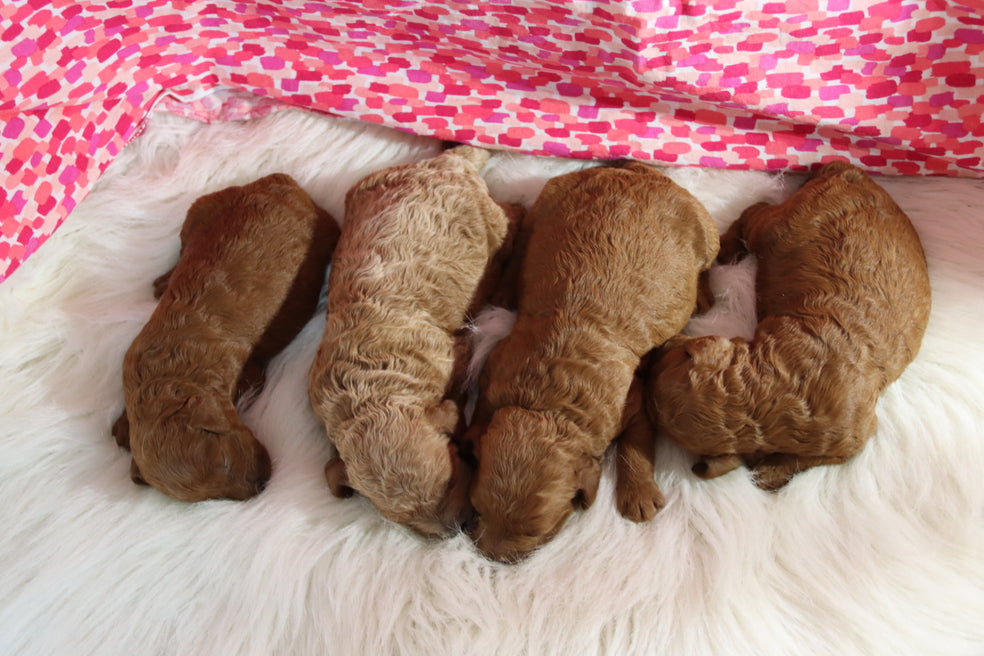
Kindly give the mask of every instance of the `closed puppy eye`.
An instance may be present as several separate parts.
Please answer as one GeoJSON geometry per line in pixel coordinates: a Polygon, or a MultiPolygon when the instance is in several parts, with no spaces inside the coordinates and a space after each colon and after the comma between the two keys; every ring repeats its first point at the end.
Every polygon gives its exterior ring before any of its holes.
{"type": "MultiPolygon", "coordinates": [[[[206,440],[205,447],[208,458],[205,462],[211,462],[216,470],[228,474],[231,470],[232,460],[227,450],[223,448],[221,439],[206,440]]],[[[199,429],[204,432],[217,438],[220,434],[206,429],[199,429]]]]}

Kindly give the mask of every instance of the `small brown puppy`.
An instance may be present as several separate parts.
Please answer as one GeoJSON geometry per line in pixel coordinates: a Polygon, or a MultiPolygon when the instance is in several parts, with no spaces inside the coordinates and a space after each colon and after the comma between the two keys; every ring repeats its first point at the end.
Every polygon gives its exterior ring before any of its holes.
{"type": "Polygon", "coordinates": [[[926,261],[918,235],[905,214],[867,174],[847,163],[828,163],[786,202],[778,205],[757,204],[747,209],[723,236],[720,260],[730,261],[747,251],[757,256],[757,311],[760,322],[752,341],[719,337],[675,338],[667,344],[651,372],[649,407],[662,432],[700,458],[693,471],[704,479],[724,474],[744,462],[753,468],[757,486],[777,490],[796,473],[816,465],[842,463],[859,451],[876,429],[875,403],[888,384],[895,380],[918,352],[930,313],[930,286],[926,261]]]}
{"type": "MultiPolygon", "coordinates": [[[[588,507],[596,495],[604,451],[622,430],[637,433],[638,395],[629,393],[641,356],[679,331],[695,310],[699,272],[710,267],[718,250],[718,232],[710,215],[693,196],[656,170],[638,162],[615,167],[598,167],[550,179],[527,215],[529,231],[519,279],[518,314],[512,333],[493,348],[480,379],[481,397],[468,438],[477,440],[478,467],[470,495],[479,517],[473,536],[478,548],[491,558],[511,563],[553,538],[576,507],[588,507]]],[[[641,520],[657,511],[663,500],[649,472],[628,469],[634,480],[619,483],[619,506],[625,515],[641,520]]]]}
{"type": "Polygon", "coordinates": [[[506,237],[508,218],[491,196],[477,170],[489,159],[489,151],[462,145],[431,159],[411,165],[392,167],[367,176],[347,192],[345,221],[329,277],[328,308],[325,330],[309,379],[310,401],[339,454],[325,467],[329,488],[337,496],[348,496],[354,489],[369,499],[387,519],[408,526],[426,536],[446,536],[472,516],[467,493],[470,476],[450,438],[459,424],[459,408],[447,395],[453,385],[454,333],[462,324],[490,259],[506,237]]]}
{"type": "Polygon", "coordinates": [[[265,364],[286,346],[314,314],[328,264],[339,233],[338,225],[286,174],[273,174],[241,187],[232,187],[199,198],[189,209],[181,231],[181,252],[175,269],[155,281],[155,296],[162,299],[124,358],[123,377],[126,409],[112,429],[119,445],[132,449],[131,475],[135,482],[146,483],[179,500],[196,501],[214,498],[247,499],[261,491],[272,474],[268,452],[238,417],[234,404],[242,393],[263,386],[265,364]]]}

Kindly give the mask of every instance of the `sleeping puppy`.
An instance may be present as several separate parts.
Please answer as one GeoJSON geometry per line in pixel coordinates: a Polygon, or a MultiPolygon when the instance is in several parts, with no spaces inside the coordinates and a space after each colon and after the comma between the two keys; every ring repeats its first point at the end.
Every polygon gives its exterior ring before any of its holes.
{"type": "Polygon", "coordinates": [[[757,311],[760,322],[752,341],[719,337],[675,338],[666,345],[652,371],[648,406],[661,431],[700,458],[693,471],[704,479],[720,475],[744,463],[753,468],[756,485],[771,490],[783,486],[795,473],[816,465],[842,463],[860,450],[876,428],[876,399],[916,356],[928,321],[931,301],[927,265],[918,235],[905,214],[867,174],[847,163],[828,163],[786,202],[774,206],[759,204],[748,208],[723,236],[720,260],[727,262],[748,252],[757,256],[757,311]]]}
{"type": "Polygon", "coordinates": [[[135,482],[148,484],[179,500],[196,501],[214,498],[247,499],[262,490],[271,474],[271,462],[266,450],[239,418],[234,404],[242,394],[262,387],[266,363],[288,345],[314,313],[339,231],[337,224],[286,174],[273,174],[241,187],[232,187],[199,198],[189,209],[181,231],[181,252],[175,268],[155,281],[155,295],[161,301],[125,355],[123,367],[125,410],[112,429],[118,443],[132,451],[131,476],[135,482]]]}
{"type": "Polygon", "coordinates": [[[489,151],[461,145],[431,159],[411,165],[393,167],[369,175],[349,190],[346,199],[346,217],[329,277],[328,308],[325,331],[309,376],[309,393],[312,406],[337,450],[337,457],[328,463],[325,471],[331,493],[344,497],[356,491],[368,498],[387,519],[408,526],[425,536],[447,536],[472,516],[467,496],[470,473],[461,461],[450,437],[459,426],[459,408],[448,395],[453,384],[454,333],[463,323],[486,268],[506,236],[508,220],[504,210],[491,198],[478,170],[489,158],[489,151]]]}
{"type": "MultiPolygon", "coordinates": [[[[576,507],[589,507],[596,495],[604,451],[621,431],[649,430],[635,420],[642,403],[629,391],[641,357],[681,329],[695,309],[700,271],[709,268],[718,250],[718,233],[712,218],[694,197],[658,171],[638,162],[615,167],[598,167],[550,179],[527,215],[529,234],[519,280],[518,313],[512,332],[492,350],[481,376],[479,405],[465,439],[475,440],[478,465],[470,495],[479,519],[472,535],[478,548],[492,559],[513,562],[554,537],[576,507]]],[[[650,469],[619,485],[619,506],[625,515],[651,516],[663,503],[650,469]]]]}

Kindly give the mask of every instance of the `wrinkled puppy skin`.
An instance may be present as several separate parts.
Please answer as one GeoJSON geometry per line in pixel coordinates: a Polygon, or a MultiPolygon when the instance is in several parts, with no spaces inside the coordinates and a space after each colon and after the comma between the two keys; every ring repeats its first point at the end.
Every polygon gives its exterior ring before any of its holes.
{"type": "Polygon", "coordinates": [[[779,489],[797,472],[818,465],[843,463],[859,451],[876,429],[875,401],[917,355],[929,317],[931,302],[927,265],[918,235],[904,212],[866,173],[847,163],[828,163],[786,202],[778,205],[758,204],[748,208],[723,236],[720,259],[726,263],[751,252],[757,257],[757,314],[760,322],[752,341],[719,337],[675,338],[663,348],[651,372],[647,404],[661,431],[700,458],[693,471],[704,479],[721,475],[744,463],[752,467],[755,484],[764,489],[779,489]]]}
{"type": "Polygon", "coordinates": [[[712,218],[693,196],[653,168],[637,162],[615,167],[600,167],[563,175],[549,181],[526,216],[529,238],[519,246],[525,252],[519,277],[518,312],[513,332],[492,350],[480,380],[480,397],[473,424],[466,435],[479,459],[470,497],[478,515],[473,537],[479,550],[492,559],[513,563],[555,536],[574,509],[589,506],[596,495],[605,448],[622,432],[629,431],[632,448],[618,488],[619,507],[627,517],[640,521],[652,516],[664,502],[652,478],[652,430],[641,411],[640,392],[629,393],[641,357],[680,330],[696,308],[699,273],[710,267],[718,250],[719,236],[712,218]]]}
{"type": "Polygon", "coordinates": [[[243,393],[263,387],[265,364],[288,345],[314,313],[340,228],[287,174],[273,174],[244,186],[231,187],[199,198],[189,209],[181,231],[181,252],[176,266],[154,282],[158,306],[125,355],[123,369],[125,410],[112,429],[118,443],[132,451],[131,476],[135,482],[148,484],[177,499],[188,502],[215,498],[248,499],[261,491],[272,474],[269,453],[238,417],[234,404],[243,393]]]}
{"type": "Polygon", "coordinates": [[[504,211],[490,196],[478,169],[489,159],[489,151],[461,145],[424,162],[385,169],[360,180],[347,194],[345,221],[329,277],[328,308],[325,331],[309,376],[309,400],[339,455],[325,468],[330,490],[339,497],[356,491],[369,499],[385,518],[432,537],[448,536],[471,518],[468,490],[470,471],[461,461],[451,437],[459,425],[460,413],[455,401],[446,397],[454,375],[455,331],[461,327],[489,263],[506,236],[509,221],[504,211]]]}

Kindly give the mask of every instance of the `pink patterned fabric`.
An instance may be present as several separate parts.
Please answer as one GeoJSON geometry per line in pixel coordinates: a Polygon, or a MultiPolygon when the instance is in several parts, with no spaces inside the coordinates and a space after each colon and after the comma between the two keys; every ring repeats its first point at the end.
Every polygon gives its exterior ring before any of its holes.
{"type": "Polygon", "coordinates": [[[876,173],[982,176],[984,3],[979,0],[487,0],[483,3],[415,0],[311,1],[20,0],[0,3],[0,280],[7,276],[57,228],[160,100],[166,108],[214,121],[266,112],[284,103],[448,139],[543,154],[598,158],[631,157],[667,164],[770,170],[805,170],[831,159],[849,159],[876,173]]]}

